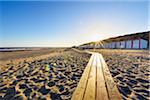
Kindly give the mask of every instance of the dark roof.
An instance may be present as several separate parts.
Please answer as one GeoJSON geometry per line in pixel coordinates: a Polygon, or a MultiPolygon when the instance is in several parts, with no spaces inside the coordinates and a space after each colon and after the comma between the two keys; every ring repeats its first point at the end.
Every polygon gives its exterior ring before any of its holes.
{"type": "Polygon", "coordinates": [[[150,31],[146,31],[148,32],[143,32],[131,34],[121,36],[110,38],[103,40],[105,42],[112,42],[115,41],[113,42],[117,41],[121,41],[134,39],[138,39],[141,38],[139,39],[149,40],[149,37],[150,31]]]}

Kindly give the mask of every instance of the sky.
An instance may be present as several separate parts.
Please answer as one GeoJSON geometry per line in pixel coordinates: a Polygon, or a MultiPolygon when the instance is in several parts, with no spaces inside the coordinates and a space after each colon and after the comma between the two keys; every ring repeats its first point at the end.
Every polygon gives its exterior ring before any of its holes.
{"type": "Polygon", "coordinates": [[[36,1],[0,1],[0,47],[67,47],[81,44],[93,41],[102,40],[107,38],[112,37],[139,32],[148,31],[149,29],[148,25],[149,25],[148,15],[149,9],[149,4],[148,0],[139,0],[119,1],[115,0],[105,1],[92,1],[88,0],[80,1],[36,1]]]}

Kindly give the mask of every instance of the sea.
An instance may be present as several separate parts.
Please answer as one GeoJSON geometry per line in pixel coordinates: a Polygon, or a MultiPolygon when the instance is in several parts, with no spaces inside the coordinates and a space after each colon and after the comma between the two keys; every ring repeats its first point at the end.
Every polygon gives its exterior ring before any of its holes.
{"type": "Polygon", "coordinates": [[[20,51],[29,50],[29,48],[21,47],[0,47],[0,52],[7,52],[20,51]]]}

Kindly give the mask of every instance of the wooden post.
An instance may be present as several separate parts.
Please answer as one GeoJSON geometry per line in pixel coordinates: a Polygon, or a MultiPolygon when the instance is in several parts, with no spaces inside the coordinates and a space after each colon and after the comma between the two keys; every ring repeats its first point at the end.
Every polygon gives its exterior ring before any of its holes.
{"type": "Polygon", "coordinates": [[[131,41],[131,49],[133,49],[133,38],[131,41]]]}
{"type": "Polygon", "coordinates": [[[139,49],[141,49],[141,39],[139,37],[139,49]]]}
{"type": "Polygon", "coordinates": [[[121,40],[120,42],[120,49],[121,47],[121,40]]]}
{"type": "Polygon", "coordinates": [[[117,47],[117,43],[115,41],[115,48],[114,46],[115,50],[117,47]]]}
{"type": "Polygon", "coordinates": [[[148,43],[147,45],[147,49],[150,50],[150,32],[147,34],[149,34],[148,43]]]}
{"type": "Polygon", "coordinates": [[[126,40],[125,42],[125,50],[126,48],[126,40]]]}

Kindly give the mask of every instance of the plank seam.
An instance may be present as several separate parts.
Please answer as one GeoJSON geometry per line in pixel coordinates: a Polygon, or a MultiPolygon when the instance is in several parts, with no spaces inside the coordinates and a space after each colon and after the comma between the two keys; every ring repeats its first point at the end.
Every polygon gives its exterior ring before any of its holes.
{"type": "MultiPolygon", "coordinates": [[[[92,56],[94,56],[92,60],[92,64],[91,63],[90,70],[88,76],[89,79],[90,73],[92,68],[91,67],[92,65],[95,58],[95,55],[92,56]]],[[[88,78],[86,82],[86,87],[84,92],[82,100],[84,100],[85,93],[87,88],[88,80],[88,78]]]]}
{"type": "Polygon", "coordinates": [[[95,85],[96,83],[95,95],[95,100],[97,99],[97,69],[98,69],[97,65],[97,61],[98,57],[96,60],[96,80],[95,85]]]}
{"type": "Polygon", "coordinates": [[[108,94],[108,99],[110,100],[110,96],[107,85],[105,76],[104,75],[104,70],[103,66],[105,65],[102,64],[102,60],[101,62],[102,58],[102,54],[100,57],[101,57],[101,60],[100,61],[102,66],[102,71],[104,78],[105,82],[105,86],[108,94]]]}

